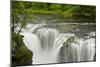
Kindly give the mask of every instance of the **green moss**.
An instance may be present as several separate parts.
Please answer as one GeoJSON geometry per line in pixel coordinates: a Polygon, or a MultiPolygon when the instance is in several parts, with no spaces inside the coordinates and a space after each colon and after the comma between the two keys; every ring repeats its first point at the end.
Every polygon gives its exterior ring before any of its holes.
{"type": "Polygon", "coordinates": [[[25,46],[23,42],[23,38],[24,36],[16,34],[17,33],[12,33],[12,62],[13,66],[20,65],[27,65],[32,64],[32,59],[33,53],[25,46]]]}

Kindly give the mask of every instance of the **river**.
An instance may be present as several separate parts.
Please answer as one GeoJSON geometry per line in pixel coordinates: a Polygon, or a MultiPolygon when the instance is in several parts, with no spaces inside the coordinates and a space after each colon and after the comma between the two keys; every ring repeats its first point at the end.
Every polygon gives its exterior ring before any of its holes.
{"type": "MultiPolygon", "coordinates": [[[[25,28],[22,29],[21,34],[24,35],[23,41],[24,41],[26,47],[32,51],[33,53],[33,60],[32,58],[33,62],[31,63],[36,64],[40,64],[55,63],[72,62],[94,61],[96,51],[94,50],[96,50],[95,37],[96,37],[95,32],[95,23],[85,22],[72,22],[72,21],[70,22],[65,20],[61,18],[61,19],[50,16],[40,15],[42,16],[37,16],[37,19],[33,22],[35,23],[28,23],[25,28]]],[[[19,26],[20,27],[19,25],[16,29],[16,31],[19,30],[19,26]]]]}

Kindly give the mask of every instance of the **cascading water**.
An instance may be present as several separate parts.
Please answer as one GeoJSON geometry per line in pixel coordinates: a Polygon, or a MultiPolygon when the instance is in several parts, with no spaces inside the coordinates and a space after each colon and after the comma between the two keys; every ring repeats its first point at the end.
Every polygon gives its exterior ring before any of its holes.
{"type": "Polygon", "coordinates": [[[75,38],[75,40],[71,42],[68,42],[68,39],[67,42],[63,45],[65,46],[61,47],[60,56],[59,54],[60,62],[74,62],[87,61],[93,61],[94,60],[93,57],[94,59],[95,49],[95,39],[91,38],[86,40],[82,39],[79,39],[75,38]]]}
{"type": "Polygon", "coordinates": [[[95,36],[94,33],[89,33],[89,38],[85,39],[87,38],[81,38],[77,37],[74,33],[62,33],[60,32],[56,29],[43,27],[43,25],[47,25],[45,24],[38,24],[34,25],[32,27],[32,25],[25,29],[23,29],[21,34],[24,35],[24,42],[27,47],[33,52],[33,64],[41,64],[52,63],[67,62],[72,62],[87,61],[92,61],[94,60],[95,48],[95,38],[91,38],[92,35],[95,36]],[[38,28],[41,27],[43,28],[38,28]]]}

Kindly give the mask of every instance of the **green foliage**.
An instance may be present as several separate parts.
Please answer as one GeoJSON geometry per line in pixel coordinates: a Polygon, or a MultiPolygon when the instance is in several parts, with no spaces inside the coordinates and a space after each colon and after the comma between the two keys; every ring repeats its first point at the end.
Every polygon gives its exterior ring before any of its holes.
{"type": "Polygon", "coordinates": [[[17,33],[12,33],[12,64],[15,65],[27,65],[32,63],[32,55],[33,55],[31,51],[25,46],[23,42],[23,38],[24,36],[16,34],[17,33]]]}
{"type": "Polygon", "coordinates": [[[62,14],[65,16],[63,17],[71,18],[69,17],[76,18],[77,18],[79,13],[78,14],[80,7],[81,6],[65,6],[67,7],[62,14]]]}
{"type": "Polygon", "coordinates": [[[14,29],[16,26],[14,25],[20,23],[21,25],[21,27],[18,33],[19,35],[20,33],[22,28],[29,22],[30,22],[34,21],[35,17],[34,18],[33,14],[32,14],[26,10],[31,8],[29,7],[32,7],[32,4],[26,2],[24,5],[24,2],[14,1],[12,1],[12,9],[13,7],[12,12],[12,25],[13,31],[14,33],[14,29]]]}
{"type": "Polygon", "coordinates": [[[76,5],[64,4],[60,4],[52,3],[54,4],[48,3],[34,2],[27,2],[13,1],[12,4],[13,4],[12,7],[16,14],[16,12],[23,14],[46,14],[57,15],[62,16],[68,18],[84,18],[95,19],[96,7],[94,6],[85,6],[87,5],[84,6],[80,5],[76,5]]]}
{"type": "Polygon", "coordinates": [[[50,7],[51,10],[60,10],[61,9],[61,5],[59,4],[52,4],[50,7]]]}
{"type": "Polygon", "coordinates": [[[25,46],[21,46],[19,49],[19,51],[18,49],[15,55],[16,55],[16,60],[17,58],[16,62],[20,62],[20,64],[26,64],[24,63],[28,64],[25,62],[32,60],[32,53],[30,52],[29,51],[25,46]]]}

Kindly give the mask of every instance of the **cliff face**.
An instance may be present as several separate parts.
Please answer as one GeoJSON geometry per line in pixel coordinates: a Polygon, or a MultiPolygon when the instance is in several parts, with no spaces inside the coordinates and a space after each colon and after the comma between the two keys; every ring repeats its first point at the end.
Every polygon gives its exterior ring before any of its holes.
{"type": "Polygon", "coordinates": [[[12,51],[11,49],[12,53],[12,65],[14,66],[18,65],[16,66],[23,65],[31,65],[32,63],[32,59],[33,53],[27,48],[23,42],[23,38],[24,36],[16,34],[17,33],[12,33],[12,51]]]}

